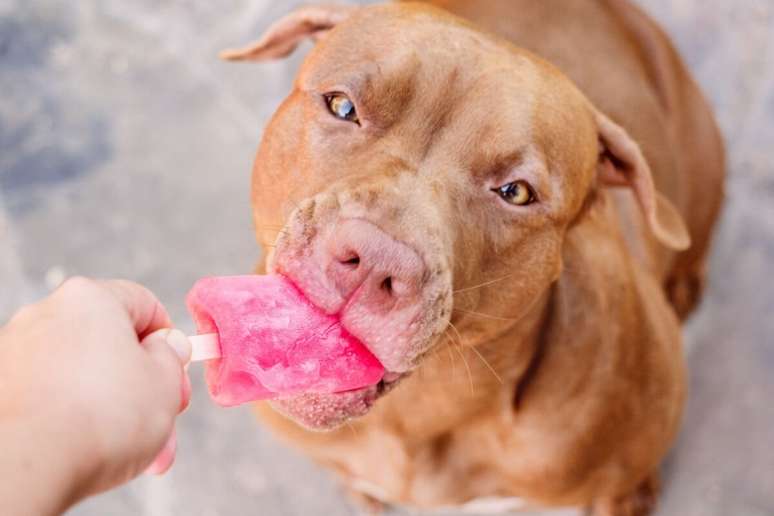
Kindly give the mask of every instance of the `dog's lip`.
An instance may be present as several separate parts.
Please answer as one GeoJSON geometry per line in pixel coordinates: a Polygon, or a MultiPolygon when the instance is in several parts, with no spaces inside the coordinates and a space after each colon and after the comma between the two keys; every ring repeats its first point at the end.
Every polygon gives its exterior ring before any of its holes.
{"type": "Polygon", "coordinates": [[[386,372],[382,380],[383,382],[388,383],[392,383],[402,378],[407,373],[388,372],[390,371],[386,372]]]}
{"type": "Polygon", "coordinates": [[[387,393],[402,379],[409,373],[401,373],[391,372],[387,371],[376,387],[377,391],[377,397],[387,393]]]}
{"type": "Polygon", "coordinates": [[[387,371],[382,378],[377,384],[346,391],[333,392],[332,395],[362,393],[366,394],[372,390],[375,390],[376,397],[374,400],[392,390],[393,387],[410,373],[399,373],[387,371]]]}
{"type": "MultiPolygon", "coordinates": [[[[291,283],[304,299],[317,309],[326,313],[324,309],[316,303],[314,301],[293,277],[283,271],[277,271],[277,273],[284,277],[287,281],[291,283]]],[[[368,342],[358,337],[354,337],[379,361],[379,363],[383,365],[381,358],[374,352],[368,342]]],[[[341,327],[351,335],[354,336],[354,335],[343,321],[339,320],[341,327]]],[[[390,375],[395,375],[399,376],[402,374],[386,371],[382,381],[390,375]]],[[[391,383],[397,380],[397,378],[391,379],[386,379],[386,383],[391,383]]],[[[341,310],[339,312],[330,315],[339,315],[340,317],[341,310]]],[[[345,304],[342,310],[347,305],[345,304]]]]}
{"type": "MultiPolygon", "coordinates": [[[[410,371],[402,372],[397,372],[386,370],[382,378],[377,384],[346,391],[335,392],[327,395],[333,398],[343,398],[354,395],[360,397],[361,402],[365,404],[369,411],[375,402],[383,396],[392,391],[400,381],[410,374],[410,371]]],[[[317,308],[324,311],[307,293],[291,275],[277,268],[275,272],[286,278],[308,302],[317,308]]],[[[375,356],[377,360],[381,363],[380,357],[373,352],[367,341],[358,339],[365,348],[375,356]]],[[[349,330],[343,322],[341,322],[342,328],[349,332],[349,330]]],[[[295,398],[292,396],[285,399],[290,399],[295,398]]]]}
{"type": "Polygon", "coordinates": [[[380,398],[392,390],[407,374],[387,373],[383,379],[377,384],[354,390],[323,394],[305,394],[281,397],[270,401],[273,407],[281,413],[307,428],[319,431],[327,431],[338,427],[350,419],[365,416],[380,398]]]}

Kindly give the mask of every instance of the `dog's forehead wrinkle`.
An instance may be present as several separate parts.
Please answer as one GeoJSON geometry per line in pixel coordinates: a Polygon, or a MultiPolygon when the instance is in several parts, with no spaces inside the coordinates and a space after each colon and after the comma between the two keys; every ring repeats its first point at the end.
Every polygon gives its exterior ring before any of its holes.
{"type": "MultiPolygon", "coordinates": [[[[471,52],[470,45],[462,45],[469,51],[461,54],[447,48],[431,59],[426,54],[436,48],[444,46],[436,43],[429,48],[422,47],[423,58],[418,57],[418,47],[411,47],[411,38],[407,36],[399,47],[408,49],[377,53],[365,42],[362,49],[343,48],[328,40],[323,57],[311,61],[319,75],[332,74],[332,83],[346,84],[358,92],[367,118],[372,115],[377,128],[386,129],[395,126],[389,134],[399,140],[407,160],[417,163],[430,159],[435,152],[445,154],[452,151],[462,154],[476,154],[494,147],[502,147],[501,153],[512,152],[513,147],[529,139],[525,126],[529,126],[535,86],[535,65],[525,57],[507,52],[494,58],[490,55],[482,55],[480,49],[486,37],[466,28],[462,29],[455,27],[454,32],[479,41],[471,52]],[[353,56],[358,53],[363,56],[379,56],[372,60],[353,56]],[[513,77],[507,81],[502,80],[504,73],[513,77]]],[[[368,30],[379,30],[378,26],[368,30]]]]}
{"type": "Polygon", "coordinates": [[[479,101],[477,96],[461,96],[453,102],[446,104],[443,111],[444,117],[439,119],[426,141],[421,141],[426,169],[432,171],[435,163],[444,164],[449,176],[453,174],[463,178],[469,174],[480,179],[496,174],[504,175],[525,160],[527,153],[533,153],[532,122],[534,114],[529,105],[529,100],[503,96],[501,101],[493,100],[494,95],[481,95],[484,99],[479,101]]]}
{"type": "Polygon", "coordinates": [[[348,34],[363,34],[368,36],[367,40],[373,44],[393,50],[392,44],[399,40],[428,43],[427,50],[442,49],[447,45],[459,48],[468,48],[471,44],[486,47],[498,47],[491,38],[483,37],[479,30],[463,19],[453,16],[447,11],[425,4],[414,3],[410,5],[397,3],[371,5],[359,10],[359,14],[342,23],[348,34]],[[373,37],[377,32],[380,37],[373,37]]]}
{"type": "Polygon", "coordinates": [[[407,16],[397,10],[378,6],[364,9],[362,15],[354,17],[337,28],[313,50],[306,62],[302,75],[309,78],[320,78],[326,75],[354,74],[360,76],[361,81],[373,83],[393,81],[397,78],[408,79],[423,76],[435,86],[441,83],[432,81],[439,78],[436,72],[448,68],[462,67],[469,73],[473,73],[485,63],[494,63],[488,67],[502,67],[504,62],[512,65],[525,60],[512,50],[504,48],[503,44],[454,19],[450,22],[447,16],[439,16],[440,11],[434,10],[430,13],[417,16],[407,16]]]}

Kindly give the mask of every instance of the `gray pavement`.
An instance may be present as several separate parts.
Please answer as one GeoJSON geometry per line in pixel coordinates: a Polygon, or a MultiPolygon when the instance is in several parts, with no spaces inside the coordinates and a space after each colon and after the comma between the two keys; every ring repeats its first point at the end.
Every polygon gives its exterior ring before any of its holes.
{"type": "MultiPolygon", "coordinates": [[[[260,254],[252,233],[248,195],[250,167],[263,125],[288,89],[303,52],[287,61],[260,65],[229,65],[215,60],[217,50],[255,38],[267,24],[299,2],[246,1],[62,0],[0,0],[0,323],[20,304],[42,297],[66,275],[122,276],[147,284],[159,294],[183,329],[192,329],[182,301],[185,293],[198,276],[248,272],[260,254]]],[[[665,491],[660,516],[774,516],[774,280],[774,173],[771,156],[774,143],[774,4],[769,0],[639,0],[670,32],[714,104],[728,143],[730,170],[727,204],[713,254],[711,283],[704,305],[685,330],[692,389],[684,429],[665,467],[665,491]]],[[[194,368],[194,402],[179,424],[180,455],[172,472],[162,479],[143,479],[72,509],[71,516],[262,515],[355,514],[330,476],[276,441],[255,422],[247,408],[217,409],[208,400],[198,370],[194,368]]]]}

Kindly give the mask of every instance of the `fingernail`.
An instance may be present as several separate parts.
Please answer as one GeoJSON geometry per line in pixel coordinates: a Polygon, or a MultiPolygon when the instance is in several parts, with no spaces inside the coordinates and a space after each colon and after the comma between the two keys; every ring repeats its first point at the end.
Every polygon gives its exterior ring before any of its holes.
{"type": "Polygon", "coordinates": [[[183,332],[177,329],[171,329],[166,337],[166,341],[174,350],[183,364],[186,364],[190,361],[192,350],[190,342],[183,332]]]}

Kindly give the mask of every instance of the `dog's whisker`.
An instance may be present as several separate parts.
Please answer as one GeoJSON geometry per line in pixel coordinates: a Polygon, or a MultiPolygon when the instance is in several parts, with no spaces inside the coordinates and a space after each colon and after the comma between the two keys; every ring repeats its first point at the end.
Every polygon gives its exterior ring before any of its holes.
{"type": "Polygon", "coordinates": [[[453,311],[458,311],[467,314],[471,315],[475,315],[492,319],[504,321],[510,321],[514,322],[520,320],[517,318],[509,318],[491,315],[489,314],[473,311],[457,308],[453,308],[453,311]]]}
{"type": "Polygon", "coordinates": [[[590,277],[591,275],[587,269],[583,269],[574,267],[566,263],[562,267],[562,271],[567,272],[584,277],[590,277]]]}
{"type": "Polygon", "coordinates": [[[256,227],[257,230],[262,232],[266,231],[271,232],[271,231],[276,232],[276,237],[274,238],[278,238],[281,236],[286,236],[289,234],[287,228],[266,228],[256,227]]]}
{"type": "MultiPolygon", "coordinates": [[[[463,346],[472,350],[479,358],[492,373],[501,385],[504,383],[502,379],[498,374],[493,367],[474,346],[463,346]]],[[[459,337],[461,347],[463,347],[462,338],[460,333],[456,327],[450,322],[451,328],[456,332],[459,337]]]]}
{"type": "Polygon", "coordinates": [[[481,353],[475,346],[467,346],[463,345],[462,340],[462,336],[456,326],[455,326],[450,322],[451,327],[457,334],[460,338],[460,345],[464,348],[471,349],[481,360],[484,364],[492,373],[497,380],[502,386],[503,380],[497,372],[481,353]]]}
{"type": "Polygon", "coordinates": [[[454,337],[454,335],[449,332],[447,326],[447,329],[442,336],[446,337],[447,348],[452,359],[453,367],[456,367],[456,360],[454,359],[454,355],[451,351],[456,351],[461,357],[467,371],[468,379],[470,383],[471,387],[471,393],[474,393],[472,378],[470,369],[464,356],[461,352],[461,345],[458,345],[457,341],[454,337]]]}
{"type": "Polygon", "coordinates": [[[505,384],[502,379],[498,373],[497,373],[493,367],[477,349],[473,346],[468,346],[468,349],[471,349],[480,359],[491,372],[501,385],[505,384]]]}
{"type": "Polygon", "coordinates": [[[356,429],[353,424],[349,421],[345,421],[345,423],[353,433],[354,437],[358,437],[359,436],[356,429]]]}
{"type": "Polygon", "coordinates": [[[280,231],[276,233],[273,240],[276,242],[282,237],[286,237],[290,234],[284,231],[280,231]]]}
{"type": "Polygon", "coordinates": [[[506,279],[512,276],[514,274],[508,274],[508,275],[476,285],[475,286],[467,287],[460,289],[452,291],[455,294],[481,288],[506,279]]]}
{"type": "MultiPolygon", "coordinates": [[[[423,381],[426,377],[427,371],[426,373],[425,361],[423,360],[418,367],[414,370],[413,374],[423,381]]],[[[433,355],[437,354],[438,350],[436,349],[432,351],[432,355],[433,355]]],[[[432,356],[429,352],[427,357],[432,356]]]]}
{"type": "Polygon", "coordinates": [[[473,383],[472,373],[469,365],[460,346],[455,346],[454,348],[458,353],[462,359],[464,365],[466,370],[470,386],[471,396],[475,396],[474,384],[473,383]]]}
{"type": "MultiPolygon", "coordinates": [[[[468,362],[463,352],[464,346],[461,335],[454,325],[449,321],[449,326],[454,330],[457,335],[459,339],[459,344],[453,347],[458,353],[462,359],[464,365],[467,372],[468,378],[470,384],[471,392],[471,396],[475,396],[475,391],[473,381],[472,373],[468,362]]],[[[454,342],[453,338],[451,342],[454,342]]]]}
{"type": "Polygon", "coordinates": [[[445,346],[451,363],[452,369],[452,377],[456,377],[456,361],[450,345],[446,345],[448,346],[445,346]]]}

